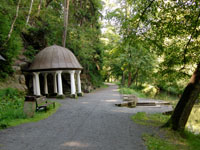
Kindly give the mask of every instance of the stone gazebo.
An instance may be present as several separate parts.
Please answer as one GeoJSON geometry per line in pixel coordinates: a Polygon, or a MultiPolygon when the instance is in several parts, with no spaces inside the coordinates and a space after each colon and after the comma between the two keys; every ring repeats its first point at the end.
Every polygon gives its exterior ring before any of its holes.
{"type": "Polygon", "coordinates": [[[70,75],[71,89],[71,96],[74,97],[76,96],[75,74],[76,72],[77,82],[77,94],[82,97],[81,84],[80,75],[82,68],[82,67],[72,52],[66,48],[60,46],[54,45],[44,49],[37,54],[30,67],[29,66],[29,71],[33,73],[33,94],[37,96],[41,96],[40,85],[40,81],[39,74],[43,74],[44,80],[44,91],[45,95],[48,95],[48,82],[53,82],[54,88],[54,92],[58,95],[63,95],[62,74],[65,73],[69,73],[70,75]],[[47,81],[47,75],[52,73],[53,77],[53,81],[47,81]]]}

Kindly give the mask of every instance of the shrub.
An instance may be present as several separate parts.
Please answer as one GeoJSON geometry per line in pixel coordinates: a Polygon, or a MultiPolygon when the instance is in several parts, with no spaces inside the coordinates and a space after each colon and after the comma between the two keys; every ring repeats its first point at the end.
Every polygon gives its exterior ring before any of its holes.
{"type": "Polygon", "coordinates": [[[1,90],[0,91],[0,128],[6,128],[8,125],[8,120],[20,118],[24,118],[25,116],[23,112],[24,99],[24,95],[25,94],[21,93],[15,89],[9,88],[1,90]]]}

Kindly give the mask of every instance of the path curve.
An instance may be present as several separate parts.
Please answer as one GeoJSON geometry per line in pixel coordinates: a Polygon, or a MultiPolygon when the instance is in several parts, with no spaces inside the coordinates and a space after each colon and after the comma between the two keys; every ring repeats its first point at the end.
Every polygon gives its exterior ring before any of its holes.
{"type": "Polygon", "coordinates": [[[65,100],[59,100],[62,104],[59,110],[54,114],[48,118],[35,123],[29,123],[10,128],[0,131],[0,150],[147,150],[141,137],[143,132],[149,132],[151,129],[134,123],[131,119],[131,117],[134,113],[144,111],[151,113],[156,112],[160,112],[172,109],[166,106],[159,108],[148,108],[144,107],[130,108],[115,107],[114,104],[122,101],[116,85],[112,85],[107,88],[97,90],[91,94],[86,94],[82,97],[78,98],[78,100],[66,98],[65,100]]]}

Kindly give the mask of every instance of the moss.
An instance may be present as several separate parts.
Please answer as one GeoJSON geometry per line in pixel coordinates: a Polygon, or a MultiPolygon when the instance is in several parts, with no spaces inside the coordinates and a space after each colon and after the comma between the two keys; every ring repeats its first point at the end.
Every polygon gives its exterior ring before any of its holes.
{"type": "Polygon", "coordinates": [[[64,95],[57,95],[56,98],[59,99],[65,99],[67,97],[64,95]]]}

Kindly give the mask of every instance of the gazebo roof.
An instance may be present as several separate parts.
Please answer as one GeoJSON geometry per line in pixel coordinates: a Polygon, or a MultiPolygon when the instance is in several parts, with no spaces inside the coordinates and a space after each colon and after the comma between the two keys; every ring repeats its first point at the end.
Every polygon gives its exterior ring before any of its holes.
{"type": "Polygon", "coordinates": [[[74,55],[69,49],[60,46],[54,45],[44,49],[37,54],[30,67],[29,66],[29,71],[43,71],[60,70],[81,70],[82,68],[82,67],[75,56],[74,55]]]}

